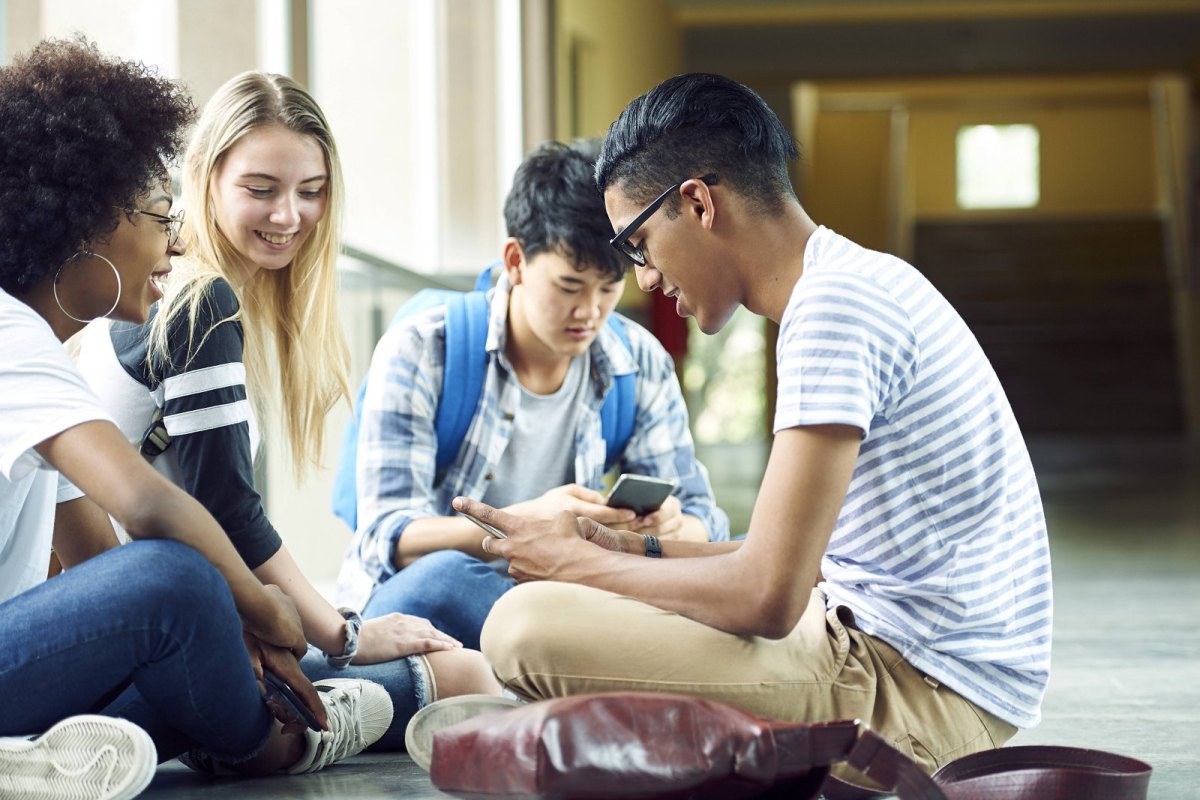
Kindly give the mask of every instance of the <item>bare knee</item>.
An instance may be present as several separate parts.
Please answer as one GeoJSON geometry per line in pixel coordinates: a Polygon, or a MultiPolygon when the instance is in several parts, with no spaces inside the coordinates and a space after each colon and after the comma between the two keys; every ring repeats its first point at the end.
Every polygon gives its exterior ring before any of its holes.
{"type": "Polygon", "coordinates": [[[480,652],[463,648],[428,653],[425,657],[432,671],[438,699],[468,694],[500,695],[501,687],[490,667],[480,652]]]}

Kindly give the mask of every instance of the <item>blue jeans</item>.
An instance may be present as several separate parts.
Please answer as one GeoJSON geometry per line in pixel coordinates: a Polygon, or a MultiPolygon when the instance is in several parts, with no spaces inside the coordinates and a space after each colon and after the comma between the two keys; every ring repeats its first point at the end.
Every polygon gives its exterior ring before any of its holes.
{"type": "Polygon", "coordinates": [[[270,733],[273,717],[264,705],[242,639],[242,626],[226,581],[199,552],[171,540],[139,541],[111,550],[0,605],[0,735],[37,734],[70,715],[90,713],[124,717],[145,729],[154,740],[160,760],[170,759],[190,748],[200,747],[228,761],[241,761],[258,753],[270,733]]]}
{"type": "Polygon", "coordinates": [[[503,594],[516,585],[515,580],[479,559],[458,551],[444,550],[425,555],[398,572],[379,587],[363,609],[364,618],[378,617],[394,611],[426,618],[437,628],[461,641],[464,647],[478,650],[480,646],[480,632],[493,605],[503,594]]]}
{"type": "Polygon", "coordinates": [[[391,697],[393,705],[393,718],[387,732],[368,750],[372,751],[391,750],[403,750],[405,730],[409,721],[416,712],[434,699],[426,670],[426,662],[422,656],[412,656],[388,662],[362,666],[353,665],[340,669],[329,666],[320,650],[310,644],[308,653],[301,661],[300,667],[311,681],[333,678],[368,680],[383,686],[391,697]]]}

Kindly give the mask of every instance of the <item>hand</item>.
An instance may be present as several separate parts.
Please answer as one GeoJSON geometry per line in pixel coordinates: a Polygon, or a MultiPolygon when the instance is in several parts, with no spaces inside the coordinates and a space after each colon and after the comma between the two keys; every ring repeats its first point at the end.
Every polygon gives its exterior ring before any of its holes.
{"type": "Polygon", "coordinates": [[[642,534],[628,531],[611,529],[591,519],[582,517],[577,520],[583,538],[592,543],[612,552],[641,555],[645,555],[645,540],[642,534]]]}
{"type": "Polygon", "coordinates": [[[489,554],[509,561],[509,575],[521,582],[532,580],[555,580],[572,581],[587,573],[587,566],[582,563],[590,553],[600,553],[600,548],[589,545],[584,539],[576,516],[568,512],[562,512],[550,519],[522,518],[470,498],[459,496],[451,504],[456,510],[469,514],[503,531],[509,537],[501,540],[485,534],[482,540],[482,549],[489,554]]]}
{"type": "Polygon", "coordinates": [[[577,517],[588,517],[609,526],[626,528],[637,519],[636,512],[628,509],[619,509],[608,506],[605,496],[601,493],[576,484],[567,484],[547,491],[540,497],[508,506],[504,510],[515,516],[536,519],[550,519],[565,511],[577,517]]]}
{"type": "Polygon", "coordinates": [[[398,659],[414,654],[461,648],[462,643],[435,628],[427,619],[393,612],[380,617],[364,620],[359,636],[359,646],[352,663],[358,665],[378,663],[398,659]]]}
{"type": "Polygon", "coordinates": [[[265,601],[265,610],[255,615],[256,620],[243,615],[243,626],[246,631],[264,643],[290,650],[297,661],[307,653],[307,645],[300,616],[294,602],[276,585],[263,585],[265,601]]]}
{"type": "MultiPolygon", "coordinates": [[[[315,688],[301,670],[297,659],[289,649],[273,645],[263,641],[253,634],[244,630],[243,637],[255,676],[260,684],[260,691],[266,690],[262,675],[264,666],[280,677],[312,712],[324,730],[328,730],[328,722],[325,709],[315,688]]],[[[284,733],[298,733],[306,729],[307,725],[287,708],[274,701],[268,701],[267,705],[277,720],[281,721],[284,733]]]]}
{"type": "Polygon", "coordinates": [[[681,502],[676,496],[669,496],[658,510],[635,520],[624,528],[638,533],[654,535],[661,539],[668,539],[673,538],[683,529],[683,518],[681,502]]]}

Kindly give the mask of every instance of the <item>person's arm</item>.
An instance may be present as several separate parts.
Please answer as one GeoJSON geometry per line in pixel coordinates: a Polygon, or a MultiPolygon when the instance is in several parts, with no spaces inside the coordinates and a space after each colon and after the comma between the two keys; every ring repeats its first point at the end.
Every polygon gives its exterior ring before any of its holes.
{"type": "Polygon", "coordinates": [[[108,515],[88,497],[84,496],[56,504],[53,534],[53,548],[63,568],[70,569],[101,553],[120,545],[108,515]]]}
{"type": "MultiPolygon", "coordinates": [[[[197,302],[194,336],[188,327],[188,311],[178,312],[168,328],[169,363],[155,365],[161,393],[163,421],[172,440],[168,450],[158,458],[172,458],[178,468],[180,487],[199,502],[216,519],[246,564],[253,570],[277,552],[283,541],[268,519],[254,484],[253,454],[250,430],[253,419],[243,360],[244,336],[240,321],[232,320],[240,308],[236,297],[227,282],[214,280],[206,295],[197,302]]],[[[135,355],[143,353],[145,328],[114,329],[114,348],[123,354],[128,346],[135,355]]]]}
{"type": "Polygon", "coordinates": [[[359,521],[348,556],[358,571],[380,584],[420,556],[440,549],[455,549],[485,558],[468,521],[445,516],[449,509],[439,509],[435,487],[437,444],[435,424],[444,366],[443,318],[435,314],[392,327],[377,344],[371,363],[362,407],[357,453],[356,478],[359,521]]]}
{"type": "MultiPolygon", "coordinates": [[[[482,550],[478,527],[468,519],[456,515],[451,517],[432,517],[417,519],[411,522],[397,543],[397,556],[401,566],[407,566],[421,556],[444,549],[455,549],[485,560],[493,560],[495,556],[482,550]]],[[[508,513],[526,518],[547,519],[565,511],[575,515],[588,517],[609,525],[629,527],[636,521],[636,514],[629,510],[608,507],[602,493],[576,484],[567,484],[547,491],[540,496],[504,507],[508,513]]]]}
{"type": "MultiPolygon", "coordinates": [[[[303,575],[286,547],[281,547],[273,556],[253,571],[261,582],[279,586],[294,602],[302,620],[307,640],[328,654],[336,656],[344,653],[346,644],[346,622],[341,613],[328,602],[303,575]]],[[[461,647],[461,643],[433,627],[428,621],[414,616],[393,613],[363,621],[357,652],[351,664],[370,664],[393,660],[417,653],[424,653],[461,647]]]]}
{"type": "Polygon", "coordinates": [[[688,413],[672,360],[660,344],[644,331],[625,321],[639,370],[637,376],[637,408],[634,430],[620,460],[619,471],[673,480],[677,484],[671,496],[659,511],[639,519],[626,527],[636,532],[652,534],[662,539],[700,542],[728,540],[729,536],[729,519],[716,504],[706,470],[696,456],[688,421],[688,413]]]}
{"type": "Polygon", "coordinates": [[[267,643],[288,648],[300,658],[307,649],[300,621],[295,609],[267,590],[245,565],[215,520],[191,497],[160,475],[131,447],[117,427],[107,421],[92,421],[71,427],[39,443],[35,449],[51,465],[57,469],[122,526],[134,539],[168,538],[187,544],[205,556],[226,578],[247,630],[267,643]]]}
{"type": "Polygon", "coordinates": [[[776,435],[746,540],[736,550],[723,543],[664,542],[662,560],[618,553],[584,540],[580,523],[568,513],[549,521],[524,520],[466,498],[455,498],[455,509],[473,514],[505,531],[510,538],[488,540],[489,551],[510,561],[510,573],[520,580],[551,580],[580,583],[637,599],[731,633],[781,638],[791,631],[804,611],[854,471],[861,435],[859,428],[843,425],[819,425],[784,429],[776,435]],[[698,555],[698,547],[715,551],[711,556],[698,555]]]}

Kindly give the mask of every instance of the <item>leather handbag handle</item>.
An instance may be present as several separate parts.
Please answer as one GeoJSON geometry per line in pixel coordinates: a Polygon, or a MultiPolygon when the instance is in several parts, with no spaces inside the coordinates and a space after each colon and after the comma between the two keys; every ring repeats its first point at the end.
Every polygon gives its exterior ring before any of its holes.
{"type": "Polygon", "coordinates": [[[1091,800],[1145,800],[1151,775],[1151,766],[1137,759],[1101,751],[1058,746],[1018,746],[976,753],[950,762],[934,773],[933,778],[943,789],[949,800],[1014,800],[1018,798],[1087,798],[1091,800]]]}
{"type": "Polygon", "coordinates": [[[864,728],[845,758],[846,762],[891,791],[883,794],[833,778],[827,779],[821,790],[826,800],[860,800],[895,795],[905,800],[1146,800],[1152,767],[1139,760],[1101,751],[1055,746],[1019,746],[979,752],[950,762],[929,776],[913,761],[872,731],[864,728]]]}

